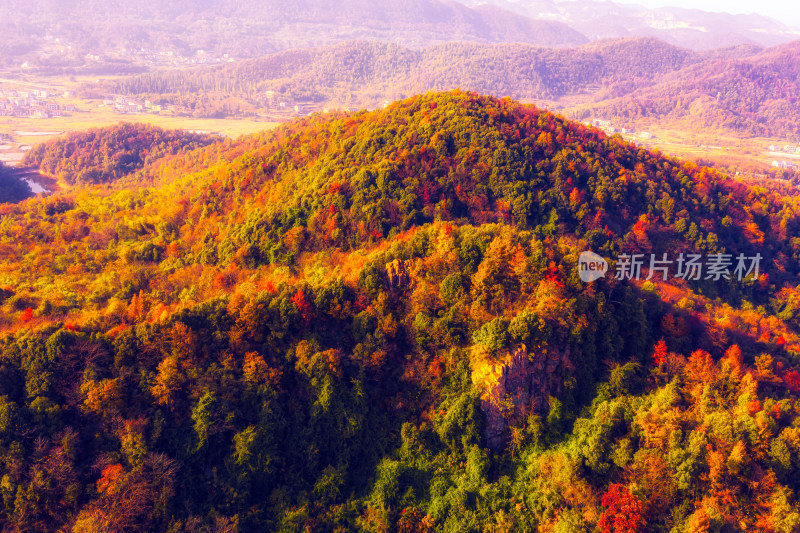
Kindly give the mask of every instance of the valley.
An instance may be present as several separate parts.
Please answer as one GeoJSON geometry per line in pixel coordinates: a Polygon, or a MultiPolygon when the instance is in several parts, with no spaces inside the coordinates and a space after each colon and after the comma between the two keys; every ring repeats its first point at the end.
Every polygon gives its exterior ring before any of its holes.
{"type": "Polygon", "coordinates": [[[25,153],[32,147],[67,133],[125,122],[154,125],[165,128],[218,134],[233,138],[275,127],[279,120],[285,120],[291,115],[287,112],[282,115],[220,118],[194,117],[180,109],[154,109],[150,106],[145,107],[144,102],[129,98],[120,99],[124,106],[119,106],[113,95],[101,98],[76,94],[84,80],[77,80],[66,84],[59,78],[41,77],[26,77],[25,81],[7,79],[0,81],[0,162],[15,165],[20,163],[25,153]],[[25,106],[17,109],[11,107],[13,102],[25,102],[25,106]],[[46,95],[38,98],[35,93],[46,95]]]}

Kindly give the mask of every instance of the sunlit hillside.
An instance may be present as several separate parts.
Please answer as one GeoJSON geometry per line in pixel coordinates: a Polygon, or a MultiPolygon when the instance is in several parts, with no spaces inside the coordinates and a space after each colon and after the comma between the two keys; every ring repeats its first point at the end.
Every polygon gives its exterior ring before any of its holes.
{"type": "Polygon", "coordinates": [[[176,133],[147,128],[134,138],[131,124],[85,133],[97,146],[72,149],[78,135],[43,145],[30,160],[75,177],[68,192],[0,206],[0,525],[8,531],[605,531],[797,531],[800,463],[800,375],[798,198],[792,190],[748,185],[704,167],[663,156],[533,106],[459,91],[412,96],[378,111],[315,115],[240,140],[187,139],[176,133]],[[727,275],[678,276],[677,265],[648,279],[651,257],[697,254],[707,262],[729,256],[727,275]],[[606,277],[588,284],[579,278],[579,253],[591,249],[611,265],[606,277]],[[615,276],[626,253],[647,258],[641,276],[615,276]],[[105,161],[102,147],[124,145],[126,161],[105,161]],[[736,274],[738,258],[762,258],[758,269],[736,274]]]}

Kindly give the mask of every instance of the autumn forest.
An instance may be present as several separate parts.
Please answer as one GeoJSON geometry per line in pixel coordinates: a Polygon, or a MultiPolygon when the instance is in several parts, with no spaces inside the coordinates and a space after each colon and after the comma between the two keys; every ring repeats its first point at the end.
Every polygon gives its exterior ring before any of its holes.
{"type": "Polygon", "coordinates": [[[1,185],[0,224],[0,526],[4,531],[323,532],[794,532],[800,528],[800,194],[786,181],[747,181],[640,147],[532,105],[466,92],[427,92],[372,111],[310,115],[254,135],[231,139],[125,123],[67,135],[35,146],[24,161],[69,185],[60,193],[18,201],[19,193],[1,185]],[[621,255],[681,254],[763,256],[759,271],[743,277],[685,279],[614,276],[621,255]],[[579,278],[578,257],[589,249],[611,264],[607,276],[589,284],[579,278]]]}

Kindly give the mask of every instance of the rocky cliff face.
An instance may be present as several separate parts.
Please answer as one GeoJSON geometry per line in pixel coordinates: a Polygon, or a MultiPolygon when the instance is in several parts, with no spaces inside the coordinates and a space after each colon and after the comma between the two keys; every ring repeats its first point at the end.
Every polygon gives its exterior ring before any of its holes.
{"type": "Polygon", "coordinates": [[[390,290],[398,289],[406,285],[409,279],[408,271],[405,262],[401,259],[395,259],[395,260],[385,265],[385,276],[387,284],[390,290]]]}
{"type": "Polygon", "coordinates": [[[510,426],[522,424],[531,413],[547,414],[549,407],[549,397],[559,395],[563,388],[563,376],[574,369],[570,359],[570,346],[559,349],[551,348],[546,352],[529,354],[526,345],[520,345],[501,360],[495,363],[481,365],[477,368],[473,368],[473,380],[483,388],[481,406],[486,418],[485,438],[489,447],[496,450],[502,448],[508,439],[510,426]]]}

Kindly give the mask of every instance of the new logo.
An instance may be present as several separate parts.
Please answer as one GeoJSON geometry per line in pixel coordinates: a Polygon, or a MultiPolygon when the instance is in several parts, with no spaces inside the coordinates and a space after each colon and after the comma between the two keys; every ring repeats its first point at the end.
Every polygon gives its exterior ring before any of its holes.
{"type": "Polygon", "coordinates": [[[608,270],[608,263],[604,258],[590,251],[585,251],[580,254],[578,261],[578,267],[580,279],[584,282],[588,283],[603,278],[608,270]]]}

